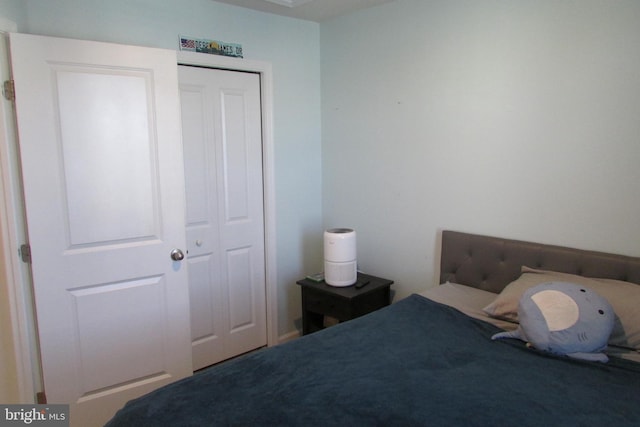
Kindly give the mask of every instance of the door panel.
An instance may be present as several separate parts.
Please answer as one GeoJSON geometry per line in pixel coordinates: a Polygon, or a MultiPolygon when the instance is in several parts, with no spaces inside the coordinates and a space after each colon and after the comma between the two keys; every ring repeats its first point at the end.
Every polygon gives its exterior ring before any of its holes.
{"type": "Polygon", "coordinates": [[[153,76],[150,70],[135,72],[92,67],[92,68],[73,66],[64,67],[54,66],[51,70],[56,79],[58,102],[59,127],[70,239],[71,246],[154,237],[159,236],[157,164],[153,147],[153,106],[147,88],[151,86],[153,76]],[[121,221],[114,221],[113,215],[120,215],[121,221]],[[110,93],[121,93],[116,100],[110,93]]]}
{"type": "Polygon", "coordinates": [[[248,160],[247,143],[245,132],[246,120],[244,100],[243,94],[227,89],[221,89],[220,97],[222,116],[222,140],[224,176],[225,220],[229,222],[249,219],[249,206],[248,199],[251,195],[248,181],[250,177],[248,160]]]}
{"type": "Polygon", "coordinates": [[[260,78],[257,74],[193,67],[179,66],[179,74],[182,111],[187,197],[187,244],[189,249],[190,291],[192,306],[192,333],[194,369],[198,369],[262,346],[266,345],[266,288],[265,268],[260,91],[260,78]]]}
{"type": "Polygon", "coordinates": [[[230,333],[235,333],[238,329],[254,325],[256,319],[253,318],[253,305],[251,287],[252,282],[251,275],[251,248],[237,248],[226,252],[227,258],[228,286],[229,328],[230,333]]]}
{"type": "Polygon", "coordinates": [[[163,358],[163,343],[162,336],[154,332],[157,324],[162,324],[167,303],[162,292],[166,287],[161,276],[70,290],[75,310],[74,318],[78,333],[78,351],[81,371],[82,389],[86,396],[95,390],[102,390],[118,384],[123,384],[135,378],[165,377],[163,358]],[[124,345],[127,351],[121,351],[124,345]],[[144,341],[139,337],[147,337],[144,341]]]}
{"type": "Polygon", "coordinates": [[[212,286],[212,283],[219,283],[216,267],[217,263],[212,253],[196,256],[188,254],[190,299],[191,303],[191,323],[193,355],[193,369],[197,370],[225,359],[225,349],[222,341],[224,340],[222,328],[223,322],[223,313],[217,309],[216,302],[221,299],[218,287],[212,286]]]}
{"type": "Polygon", "coordinates": [[[126,401],[191,373],[189,306],[186,265],[170,260],[172,248],[185,248],[184,221],[184,183],[175,52],[162,50],[17,34],[10,37],[28,230],[32,252],[32,270],[45,390],[50,403],[71,403],[71,419],[74,425],[102,425],[126,401]]]}
{"type": "Polygon", "coordinates": [[[193,369],[196,370],[225,359],[223,336],[224,313],[219,308],[222,297],[220,283],[221,279],[219,253],[215,237],[218,222],[217,199],[217,174],[209,168],[209,164],[215,164],[215,151],[209,142],[213,139],[213,125],[209,119],[213,114],[213,108],[207,98],[206,88],[202,85],[186,85],[181,83],[180,92],[182,115],[186,195],[186,229],[188,245],[189,287],[191,314],[193,369]]]}

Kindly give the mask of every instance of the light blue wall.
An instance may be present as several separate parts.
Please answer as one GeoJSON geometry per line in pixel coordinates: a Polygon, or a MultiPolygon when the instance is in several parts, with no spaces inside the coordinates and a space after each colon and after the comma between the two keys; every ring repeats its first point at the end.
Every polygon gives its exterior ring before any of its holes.
{"type": "Polygon", "coordinates": [[[452,229],[640,256],[640,1],[489,0],[400,0],[321,24],[323,165],[323,201],[325,226],[352,226],[358,231],[358,261],[363,270],[396,280],[398,298],[436,283],[439,230],[452,229]]]}
{"type": "Polygon", "coordinates": [[[244,58],[269,62],[273,65],[274,105],[275,176],[276,193],[279,335],[288,333],[298,326],[300,315],[300,291],[295,281],[312,271],[321,268],[322,248],[313,242],[313,238],[322,232],[321,182],[319,24],[262,13],[207,0],[0,0],[0,15],[18,22],[20,32],[63,37],[176,49],[179,34],[243,44],[244,58]]]}
{"type": "Polygon", "coordinates": [[[19,26],[23,26],[26,20],[26,11],[24,2],[20,0],[0,0],[0,17],[10,21],[18,25],[19,26]]]}

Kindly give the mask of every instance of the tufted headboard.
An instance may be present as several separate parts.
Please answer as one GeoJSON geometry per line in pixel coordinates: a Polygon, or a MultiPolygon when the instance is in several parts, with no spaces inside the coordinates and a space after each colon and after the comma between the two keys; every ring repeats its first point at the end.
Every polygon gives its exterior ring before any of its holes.
{"type": "Polygon", "coordinates": [[[640,284],[640,258],[571,248],[450,231],[442,231],[442,238],[440,273],[440,283],[451,282],[474,287],[493,292],[498,293],[508,284],[520,276],[522,266],[568,273],[589,277],[606,278],[620,280],[640,284]]]}

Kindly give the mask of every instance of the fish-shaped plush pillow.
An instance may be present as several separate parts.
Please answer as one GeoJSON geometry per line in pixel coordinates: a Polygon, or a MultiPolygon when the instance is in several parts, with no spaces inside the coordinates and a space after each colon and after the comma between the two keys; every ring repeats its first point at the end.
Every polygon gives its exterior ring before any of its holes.
{"type": "Polygon", "coordinates": [[[588,288],[576,284],[564,282],[550,282],[535,286],[527,290],[520,299],[518,309],[519,327],[514,331],[495,334],[492,339],[515,338],[526,342],[539,350],[583,360],[607,362],[609,358],[603,353],[615,322],[615,312],[607,300],[588,288]]]}

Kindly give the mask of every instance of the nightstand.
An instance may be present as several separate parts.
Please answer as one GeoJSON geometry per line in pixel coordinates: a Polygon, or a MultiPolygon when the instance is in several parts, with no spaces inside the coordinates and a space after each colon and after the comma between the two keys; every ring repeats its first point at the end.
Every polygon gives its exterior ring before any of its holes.
{"type": "Polygon", "coordinates": [[[358,290],[354,285],[346,287],[336,287],[328,285],[324,282],[316,282],[306,278],[296,282],[301,286],[302,296],[303,336],[324,328],[324,316],[330,316],[342,322],[353,319],[389,305],[390,301],[390,287],[394,281],[364,274],[358,273],[358,281],[369,280],[368,284],[358,290]]]}

